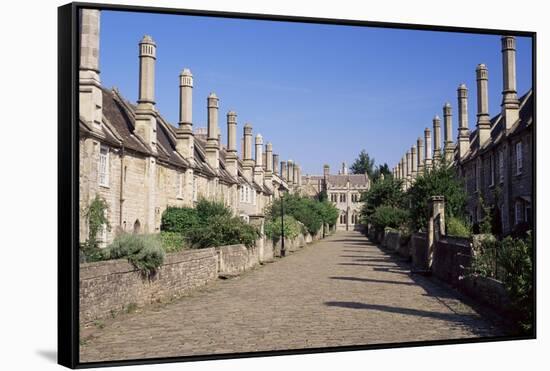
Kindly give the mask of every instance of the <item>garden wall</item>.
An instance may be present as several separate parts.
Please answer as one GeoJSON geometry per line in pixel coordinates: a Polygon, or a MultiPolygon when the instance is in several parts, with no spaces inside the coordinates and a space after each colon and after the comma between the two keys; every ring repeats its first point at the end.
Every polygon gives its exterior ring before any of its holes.
{"type": "Polygon", "coordinates": [[[183,295],[216,279],[218,275],[217,267],[218,261],[214,247],[197,250],[187,250],[166,255],[165,262],[152,277],[145,277],[129,263],[124,259],[81,264],[80,269],[80,323],[86,323],[98,319],[108,317],[126,309],[131,305],[141,306],[183,295]]]}
{"type": "Polygon", "coordinates": [[[411,235],[410,244],[410,252],[412,260],[413,269],[417,271],[428,271],[429,269],[427,241],[427,237],[425,233],[415,233],[411,235]]]}
{"type": "Polygon", "coordinates": [[[445,236],[445,237],[435,242],[432,266],[432,273],[438,278],[455,286],[459,285],[459,281],[465,274],[465,269],[470,265],[471,259],[471,242],[466,238],[461,238],[449,236],[445,236]]]}

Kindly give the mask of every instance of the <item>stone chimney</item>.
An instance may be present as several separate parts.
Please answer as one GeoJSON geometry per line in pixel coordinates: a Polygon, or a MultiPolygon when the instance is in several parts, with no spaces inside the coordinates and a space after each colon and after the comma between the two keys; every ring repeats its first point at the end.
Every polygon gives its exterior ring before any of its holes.
{"type": "Polygon", "coordinates": [[[457,89],[458,103],[459,114],[458,115],[459,126],[458,131],[458,152],[459,160],[465,156],[469,149],[469,138],[470,134],[468,126],[468,99],[467,95],[468,91],[465,84],[461,84],[457,89]]]}
{"type": "Polygon", "coordinates": [[[412,167],[411,156],[411,152],[409,149],[406,153],[406,175],[407,189],[410,184],[411,184],[412,176],[412,167]]]}
{"type": "Polygon", "coordinates": [[[506,130],[510,130],[519,118],[519,101],[517,96],[516,79],[516,39],[512,36],[504,36],[501,38],[502,48],[503,78],[503,89],[502,112],[506,130]]]}
{"type": "Polygon", "coordinates": [[[157,129],[156,115],[154,110],[155,102],[154,90],[155,84],[156,44],[150,36],[145,35],[139,43],[139,58],[140,62],[139,75],[139,89],[135,122],[135,131],[141,137],[154,153],[156,153],[157,129]]]}
{"type": "Polygon", "coordinates": [[[287,175],[286,177],[287,183],[292,184],[293,184],[294,168],[293,170],[294,165],[293,160],[289,159],[287,162],[287,175]]]}
{"type": "Polygon", "coordinates": [[[343,175],[347,175],[348,173],[348,169],[346,163],[347,162],[342,162],[341,174],[343,175]]]}
{"type": "Polygon", "coordinates": [[[328,177],[330,174],[330,166],[327,164],[326,163],[323,167],[323,175],[325,179],[328,179],[328,177]]]}
{"type": "Polygon", "coordinates": [[[102,91],[100,87],[99,54],[100,10],[88,9],[82,9],[80,15],[81,28],[80,39],[79,91],[79,113],[96,134],[102,135],[101,124],[103,115],[102,108],[102,91]]]}
{"type": "Polygon", "coordinates": [[[254,180],[257,184],[262,185],[264,184],[264,171],[262,163],[263,157],[262,153],[263,145],[263,139],[261,134],[257,134],[255,140],[255,159],[254,176],[254,180]]]}
{"type": "Polygon", "coordinates": [[[295,185],[299,185],[299,166],[298,164],[294,164],[293,169],[293,184],[295,185]]]}
{"type": "Polygon", "coordinates": [[[279,166],[279,155],[277,154],[273,154],[272,160],[273,166],[273,172],[274,174],[278,174],[280,173],[279,166]]]}
{"type": "Polygon", "coordinates": [[[453,160],[454,150],[454,144],[452,138],[452,109],[450,103],[446,102],[443,108],[444,118],[444,134],[445,138],[444,143],[444,148],[445,158],[447,165],[451,164],[453,160]]]}
{"type": "Polygon", "coordinates": [[[417,140],[417,147],[418,151],[417,158],[417,163],[418,175],[423,175],[424,173],[424,162],[425,164],[424,155],[425,155],[424,148],[424,142],[422,138],[423,137],[418,137],[417,140]]]}
{"type": "Polygon", "coordinates": [[[218,131],[218,116],[219,100],[215,93],[210,93],[207,99],[207,142],[205,148],[207,164],[211,165],[209,166],[217,172],[219,168],[219,154],[218,131]]]}
{"type": "Polygon", "coordinates": [[[491,127],[488,106],[488,70],[485,64],[479,64],[476,69],[477,89],[477,122],[479,145],[481,147],[489,140],[491,127]]]}
{"type": "Polygon", "coordinates": [[[283,180],[286,181],[287,179],[287,162],[285,161],[281,161],[280,171],[280,175],[283,180]]]}
{"type": "Polygon", "coordinates": [[[243,163],[242,165],[243,169],[243,173],[248,180],[252,180],[253,176],[253,172],[254,162],[252,158],[252,127],[249,123],[245,124],[243,129],[244,137],[243,144],[244,142],[243,149],[243,163]]]}
{"type": "Polygon", "coordinates": [[[418,166],[417,168],[418,163],[417,154],[417,150],[416,145],[413,145],[411,148],[411,164],[412,170],[411,175],[413,180],[414,179],[417,177],[418,173],[418,166]]]}
{"type": "Polygon", "coordinates": [[[266,159],[265,168],[265,180],[267,185],[271,190],[273,187],[272,179],[273,169],[273,162],[272,143],[268,142],[265,146],[265,161],[266,159]]]}
{"type": "Polygon", "coordinates": [[[425,142],[425,167],[426,171],[427,171],[431,170],[432,166],[432,145],[431,132],[429,128],[425,128],[424,132],[425,142]]]}
{"type": "Polygon", "coordinates": [[[193,79],[192,72],[186,68],[180,73],[179,79],[180,95],[180,101],[179,126],[176,130],[176,151],[186,159],[193,161],[194,157],[194,139],[192,123],[192,101],[193,79]]]}
{"type": "Polygon", "coordinates": [[[238,158],[236,145],[237,137],[237,114],[233,111],[229,111],[227,114],[227,138],[226,161],[226,167],[229,173],[234,177],[238,177],[238,158]]]}
{"type": "Polygon", "coordinates": [[[437,165],[440,163],[442,155],[441,150],[441,125],[439,116],[436,115],[433,120],[434,138],[434,148],[433,165],[437,165]]]}

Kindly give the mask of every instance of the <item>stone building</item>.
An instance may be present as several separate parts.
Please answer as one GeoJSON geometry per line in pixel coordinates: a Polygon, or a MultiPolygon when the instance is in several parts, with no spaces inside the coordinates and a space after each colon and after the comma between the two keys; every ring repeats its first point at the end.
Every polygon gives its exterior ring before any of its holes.
{"type": "MultiPolygon", "coordinates": [[[[279,190],[293,191],[299,182],[288,182],[274,166],[280,160],[271,143],[264,144],[261,134],[256,134],[254,158],[252,148],[253,129],[250,124],[244,124],[241,157],[237,152],[237,113],[231,111],[226,114],[227,142],[222,144],[218,121],[219,99],[213,92],[206,98],[207,128],[193,129],[192,109],[193,99],[193,75],[189,69],[183,69],[175,83],[179,83],[179,121],[176,128],[160,115],[155,106],[155,69],[157,45],[150,36],[144,36],[138,45],[139,71],[139,87],[138,102],[128,102],[117,89],[108,89],[101,85],[99,67],[99,52],[100,10],[81,10],[81,16],[79,87],[79,150],[80,242],[88,239],[88,230],[85,211],[97,194],[108,202],[107,214],[111,229],[104,228],[100,238],[103,244],[109,243],[119,232],[150,233],[159,232],[162,212],[169,206],[182,206],[193,207],[201,197],[222,202],[244,219],[262,225],[264,208],[279,194],[279,190]]],[[[293,174],[299,174],[299,167],[292,165],[293,174]]]]}
{"type": "MultiPolygon", "coordinates": [[[[501,111],[495,116],[490,118],[488,100],[488,67],[484,64],[479,64],[476,69],[477,93],[477,118],[476,127],[471,130],[468,124],[468,89],[463,83],[457,88],[458,118],[458,132],[456,144],[452,142],[447,134],[451,130],[452,120],[451,106],[448,102],[443,108],[445,120],[445,148],[441,150],[440,122],[437,115],[433,122],[434,139],[432,159],[430,129],[425,128],[424,168],[429,170],[431,166],[439,164],[443,155],[450,164],[456,165],[458,174],[464,181],[468,199],[467,208],[471,222],[475,225],[480,223],[484,217],[484,205],[493,209],[493,220],[499,220],[503,235],[509,234],[518,226],[532,227],[533,212],[532,208],[534,143],[533,138],[533,92],[531,88],[518,98],[516,86],[516,39],[511,36],[502,36],[501,41],[503,80],[501,111]]],[[[409,186],[416,176],[413,169],[413,159],[399,162],[393,171],[399,179],[403,179],[405,189],[409,186]]]]}
{"type": "Polygon", "coordinates": [[[324,165],[323,170],[323,175],[308,175],[302,176],[302,183],[299,189],[301,193],[313,197],[318,197],[321,192],[326,192],[328,200],[334,204],[338,209],[340,213],[336,226],[336,230],[358,230],[362,228],[360,220],[360,211],[363,204],[360,200],[361,198],[361,193],[367,191],[370,187],[370,180],[367,174],[349,174],[345,161],[337,174],[330,174],[330,169],[329,165],[324,165]]]}

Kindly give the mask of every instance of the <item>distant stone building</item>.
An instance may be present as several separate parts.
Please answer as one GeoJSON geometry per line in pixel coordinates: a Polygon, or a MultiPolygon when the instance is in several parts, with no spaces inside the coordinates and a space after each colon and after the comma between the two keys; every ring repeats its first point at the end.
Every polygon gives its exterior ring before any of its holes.
{"type": "MultiPolygon", "coordinates": [[[[442,156],[456,166],[459,175],[464,181],[468,197],[467,208],[471,222],[475,225],[480,223],[485,216],[482,203],[493,209],[493,221],[500,221],[502,233],[506,235],[521,225],[532,229],[533,212],[532,208],[534,143],[533,138],[533,92],[531,88],[518,99],[516,85],[516,53],[515,38],[511,36],[502,36],[501,42],[503,77],[501,112],[492,118],[489,116],[488,95],[488,67],[484,64],[479,64],[476,69],[477,91],[477,117],[476,128],[470,131],[468,123],[468,89],[463,83],[457,88],[458,110],[458,134],[456,144],[452,142],[450,135],[452,128],[452,115],[450,103],[446,103],[443,109],[445,121],[445,138],[443,152],[441,148],[440,121],[437,115],[433,121],[434,134],[433,157],[432,159],[431,134],[429,127],[425,129],[424,157],[410,155],[410,150],[393,170],[394,176],[404,180],[405,188],[409,187],[419,173],[417,169],[423,164],[423,171],[427,171],[434,165],[440,163],[442,156]]],[[[415,147],[420,148],[420,138],[415,147]]]]}
{"type": "Polygon", "coordinates": [[[79,154],[80,242],[88,239],[88,226],[85,211],[97,194],[105,200],[109,207],[107,214],[111,229],[104,228],[100,238],[103,245],[110,243],[118,232],[153,233],[159,231],[163,211],[169,206],[182,206],[193,207],[201,197],[222,202],[244,219],[262,225],[264,208],[279,194],[279,190],[293,192],[298,185],[299,165],[292,164],[292,175],[278,173],[279,156],[273,153],[271,142],[264,145],[262,136],[257,134],[254,142],[255,150],[253,159],[252,126],[245,123],[243,130],[241,158],[237,152],[237,115],[233,110],[227,113],[227,143],[222,144],[218,123],[218,97],[212,92],[205,101],[208,114],[207,128],[193,129],[192,110],[193,75],[189,69],[183,69],[179,77],[179,121],[176,128],[159,114],[155,106],[155,69],[157,45],[150,36],[143,37],[138,46],[138,55],[140,64],[138,101],[134,104],[126,100],[117,89],[107,89],[101,85],[99,67],[99,44],[100,14],[98,10],[84,9],[81,13],[79,88],[80,116],[79,154]]]}
{"type": "Polygon", "coordinates": [[[337,175],[331,174],[329,165],[324,165],[323,170],[323,175],[308,175],[302,176],[302,182],[299,188],[300,192],[311,197],[318,197],[320,193],[325,192],[329,201],[337,207],[340,212],[336,226],[337,230],[358,230],[362,228],[360,220],[360,211],[363,204],[360,200],[361,198],[361,193],[367,191],[370,187],[370,180],[367,174],[349,174],[345,161],[337,175]]]}

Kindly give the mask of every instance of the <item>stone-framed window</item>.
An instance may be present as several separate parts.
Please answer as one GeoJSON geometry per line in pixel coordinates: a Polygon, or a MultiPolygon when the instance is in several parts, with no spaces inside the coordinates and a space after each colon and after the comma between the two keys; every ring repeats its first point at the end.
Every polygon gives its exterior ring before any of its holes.
{"type": "Polygon", "coordinates": [[[523,149],[522,142],[520,141],[518,142],[517,142],[515,146],[516,162],[516,175],[520,175],[522,173],[523,167],[523,149]]]}
{"type": "Polygon", "coordinates": [[[340,196],[340,201],[341,203],[345,203],[346,201],[346,195],[345,193],[341,193],[340,196]]]}
{"type": "Polygon", "coordinates": [[[336,193],[331,193],[331,202],[336,202],[334,203],[338,202],[338,194],[336,193]]]}
{"type": "Polygon", "coordinates": [[[100,147],[99,159],[98,164],[98,181],[99,185],[105,187],[109,187],[109,147],[102,145],[100,147]]]}
{"type": "Polygon", "coordinates": [[[499,172],[499,183],[501,183],[501,185],[504,181],[504,151],[502,150],[501,149],[498,153],[498,158],[499,172]]]}
{"type": "Polygon", "coordinates": [[[514,212],[515,218],[515,223],[516,225],[524,221],[524,215],[523,204],[521,201],[517,200],[515,203],[515,214],[514,212]]]}

